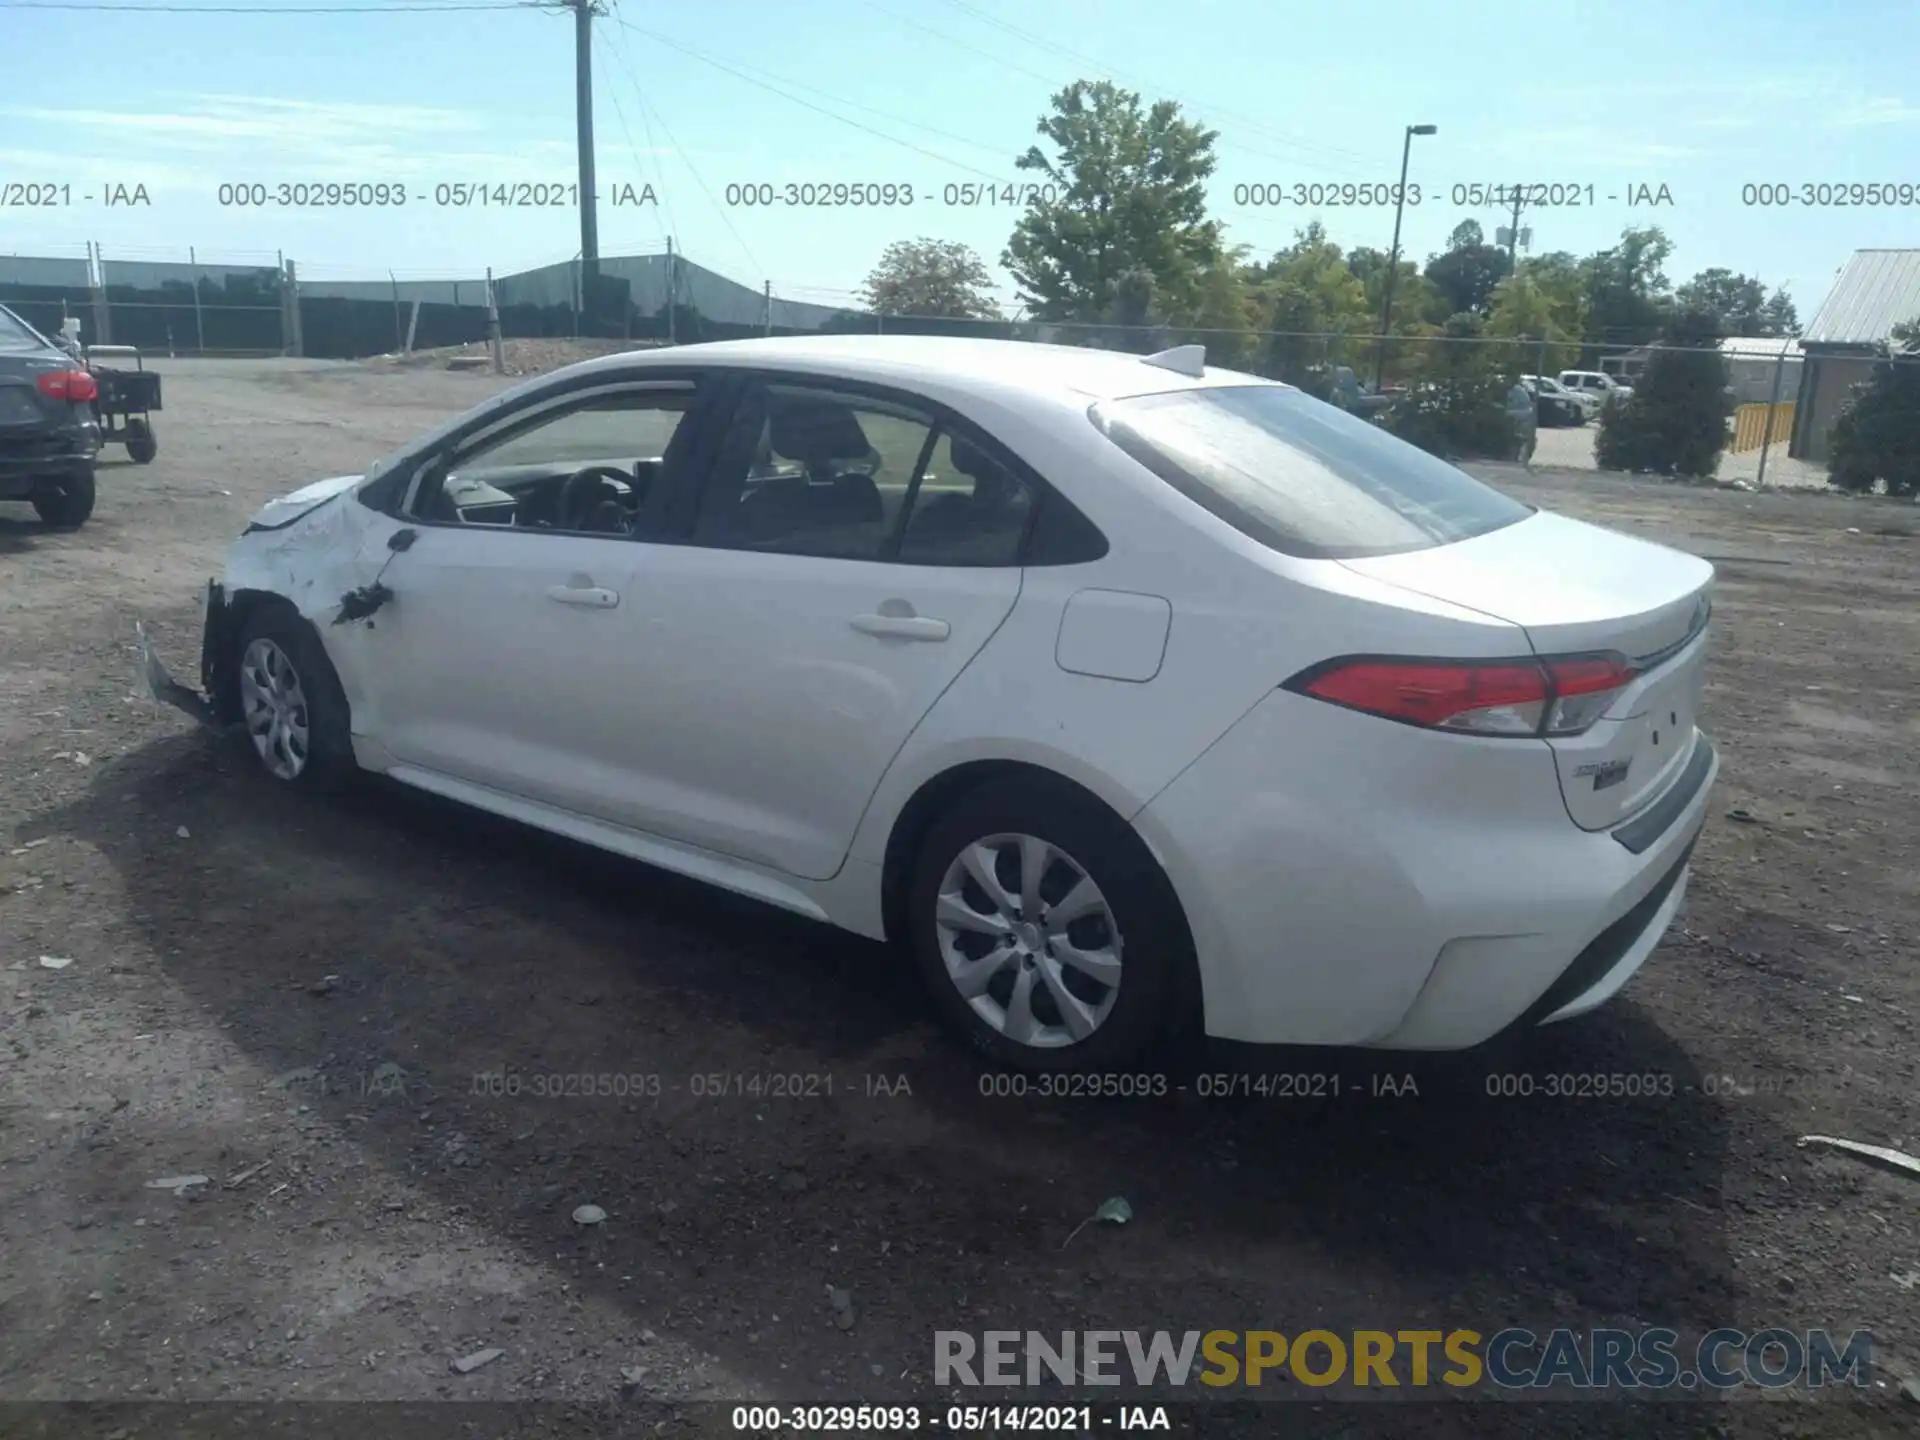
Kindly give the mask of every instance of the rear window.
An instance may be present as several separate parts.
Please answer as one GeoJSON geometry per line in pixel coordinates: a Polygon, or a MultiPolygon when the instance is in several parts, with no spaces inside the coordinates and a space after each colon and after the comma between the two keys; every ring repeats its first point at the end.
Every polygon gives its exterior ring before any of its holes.
{"type": "Polygon", "coordinates": [[[1096,426],[1123,451],[1211,513],[1277,552],[1300,557],[1343,559],[1402,553],[1462,541],[1517,522],[1532,510],[1380,428],[1288,387],[1236,386],[1190,390],[1101,402],[1089,412],[1096,426]]]}
{"type": "Polygon", "coordinates": [[[33,351],[47,348],[47,342],[37,333],[8,311],[0,308],[0,350],[15,351],[33,351]]]}

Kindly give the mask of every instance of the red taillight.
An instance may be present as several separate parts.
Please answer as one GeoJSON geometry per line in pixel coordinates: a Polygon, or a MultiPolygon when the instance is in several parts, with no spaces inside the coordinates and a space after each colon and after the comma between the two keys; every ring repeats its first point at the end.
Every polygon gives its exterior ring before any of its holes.
{"type": "Polygon", "coordinates": [[[91,373],[81,370],[63,370],[42,373],[36,379],[36,387],[43,394],[53,399],[76,403],[92,402],[98,395],[98,385],[91,373]]]}
{"type": "Polygon", "coordinates": [[[1406,724],[1482,735],[1532,737],[1573,734],[1587,729],[1606,709],[1614,694],[1634,678],[1634,671],[1621,656],[1603,655],[1516,661],[1472,661],[1366,658],[1319,665],[1286,687],[1329,702],[1406,724]]]}

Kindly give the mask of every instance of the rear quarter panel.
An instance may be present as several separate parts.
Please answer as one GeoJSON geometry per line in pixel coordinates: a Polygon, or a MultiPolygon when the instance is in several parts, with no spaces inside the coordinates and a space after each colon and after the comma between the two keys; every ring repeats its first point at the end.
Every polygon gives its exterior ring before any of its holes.
{"type": "Polygon", "coordinates": [[[1107,557],[1083,565],[1029,567],[1018,602],[1005,624],[923,720],[883,778],[855,841],[854,858],[878,862],[899,811],[925,782],[960,763],[996,759],[1031,762],[1078,782],[1129,819],[1261,700],[1296,672],[1333,654],[1434,645],[1465,655],[1502,655],[1525,645],[1513,626],[1359,576],[1330,561],[1299,560],[1273,553],[1185,498],[1108,443],[1081,413],[1035,422],[1022,412],[970,411],[1099,525],[1111,545],[1107,557]],[[1163,661],[1149,681],[1114,680],[1067,672],[1056,658],[1062,618],[1073,596],[1092,589],[1159,597],[1172,608],[1163,661]]]}

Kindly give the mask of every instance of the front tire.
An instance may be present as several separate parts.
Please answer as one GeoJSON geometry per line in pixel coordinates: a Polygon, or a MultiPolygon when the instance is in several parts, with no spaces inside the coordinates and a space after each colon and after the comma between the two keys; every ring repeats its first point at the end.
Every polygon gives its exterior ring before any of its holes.
{"type": "Polygon", "coordinates": [[[90,468],[66,473],[46,482],[46,488],[37,491],[31,498],[31,503],[42,522],[54,528],[73,529],[80,527],[89,519],[95,507],[96,488],[94,472],[90,468]]]}
{"type": "Polygon", "coordinates": [[[926,836],[908,896],[909,934],[917,966],[945,1022],[992,1062],[1032,1073],[1115,1069],[1139,1057],[1181,1010],[1182,986],[1191,971],[1191,940],[1170,885],[1144,844],[1129,827],[1081,795],[1057,782],[1012,779],[991,782],[962,796],[926,836]]]}
{"type": "Polygon", "coordinates": [[[354,770],[346,701],[338,677],[312,630],[290,607],[272,603],[253,613],[239,639],[235,683],[239,710],[251,751],[267,775],[278,782],[300,790],[317,791],[336,789],[354,770]]]}

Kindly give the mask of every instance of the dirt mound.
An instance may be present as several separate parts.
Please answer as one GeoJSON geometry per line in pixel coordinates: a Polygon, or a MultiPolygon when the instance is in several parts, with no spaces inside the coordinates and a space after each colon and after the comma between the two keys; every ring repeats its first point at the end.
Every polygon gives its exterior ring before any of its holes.
{"type": "MultiPolygon", "coordinates": [[[[511,376],[528,376],[550,372],[581,361],[639,349],[658,348],[659,342],[621,339],[556,338],[552,339],[509,339],[502,342],[504,373],[511,376]]],[[[464,345],[416,350],[409,355],[392,353],[370,358],[362,363],[374,369],[491,369],[490,347],[483,341],[464,345]]]]}

